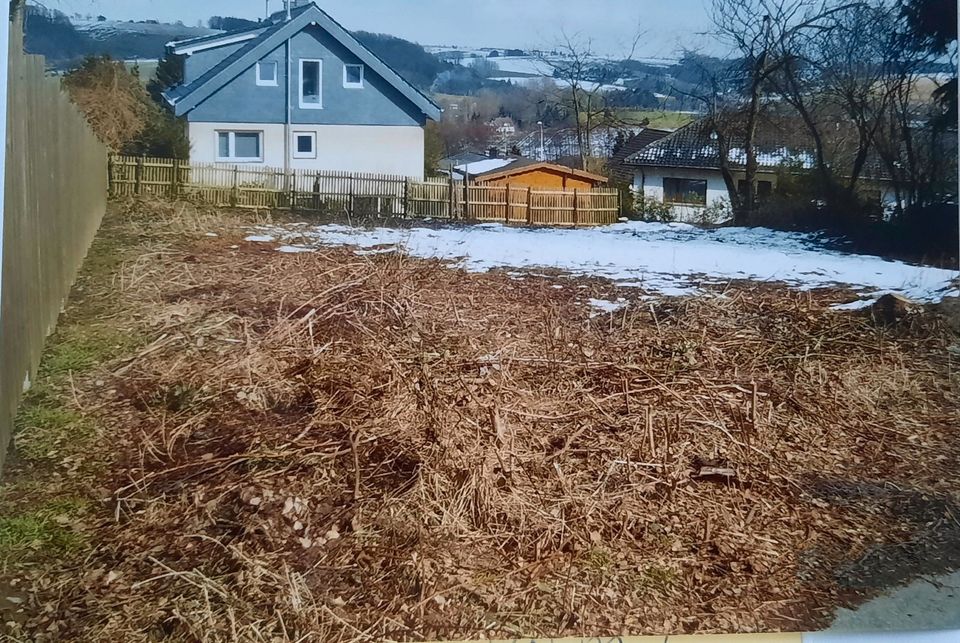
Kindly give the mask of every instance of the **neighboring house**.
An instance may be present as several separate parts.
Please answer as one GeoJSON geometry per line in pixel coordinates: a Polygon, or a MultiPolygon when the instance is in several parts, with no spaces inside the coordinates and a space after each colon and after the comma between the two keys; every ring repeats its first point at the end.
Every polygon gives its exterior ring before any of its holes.
{"type": "MultiPolygon", "coordinates": [[[[671,205],[674,214],[680,221],[698,221],[705,207],[729,208],[729,194],[720,169],[720,158],[716,136],[704,119],[692,123],[654,142],[626,158],[623,165],[633,169],[633,192],[655,201],[671,205]]],[[[814,151],[800,133],[802,126],[787,128],[782,124],[765,123],[760,125],[756,142],[758,166],[757,179],[757,196],[761,199],[771,194],[776,186],[778,173],[793,168],[798,171],[814,168],[814,151]]],[[[880,163],[874,159],[864,170],[861,183],[863,188],[874,190],[885,208],[892,208],[896,202],[892,185],[880,163]]],[[[744,191],[746,155],[741,138],[731,140],[728,158],[730,168],[739,190],[744,191]]]]}
{"type": "Polygon", "coordinates": [[[501,186],[527,187],[556,190],[590,189],[607,184],[607,178],[589,172],[551,163],[525,159],[487,159],[456,170],[460,177],[467,173],[471,181],[481,184],[501,186]]]}
{"type": "Polygon", "coordinates": [[[427,121],[440,119],[440,108],[360,43],[314,3],[275,15],[254,29],[170,43],[167,51],[184,57],[184,83],[164,93],[177,115],[187,117],[191,147],[191,162],[235,164],[291,169],[381,173],[422,178],[424,171],[424,127],[427,121]]]}

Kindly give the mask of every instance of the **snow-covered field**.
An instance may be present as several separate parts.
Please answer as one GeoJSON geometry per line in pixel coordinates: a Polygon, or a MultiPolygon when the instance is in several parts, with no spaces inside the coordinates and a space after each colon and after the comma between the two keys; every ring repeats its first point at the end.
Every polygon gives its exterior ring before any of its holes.
{"type": "Polygon", "coordinates": [[[355,246],[360,254],[403,250],[414,257],[443,259],[471,271],[505,268],[529,269],[556,268],[572,275],[606,277],[623,286],[636,286],[650,293],[671,296],[696,295],[702,283],[722,283],[741,279],[784,283],[801,290],[834,285],[856,290],[865,304],[890,291],[919,301],[932,302],[957,293],[957,272],[831,250],[815,235],[777,231],[761,228],[727,228],[707,230],[684,224],[630,222],[590,229],[533,229],[491,225],[361,229],[338,225],[258,226],[247,241],[274,244],[283,252],[306,251],[324,246],[355,246]]]}

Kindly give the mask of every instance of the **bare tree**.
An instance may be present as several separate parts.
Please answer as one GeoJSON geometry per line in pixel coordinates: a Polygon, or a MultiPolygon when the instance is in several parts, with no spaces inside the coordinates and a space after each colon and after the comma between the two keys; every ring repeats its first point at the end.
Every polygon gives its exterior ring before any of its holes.
{"type": "Polygon", "coordinates": [[[552,68],[554,77],[563,82],[563,87],[555,96],[558,105],[570,114],[575,129],[582,167],[588,169],[593,152],[592,134],[600,127],[614,127],[621,123],[605,97],[610,85],[624,77],[627,64],[633,60],[642,32],[638,31],[631,44],[627,56],[618,62],[605,61],[595,54],[592,40],[563,33],[561,41],[553,48],[560,55],[548,59],[541,56],[543,64],[552,68]]]}
{"type": "Polygon", "coordinates": [[[859,185],[872,159],[879,159],[893,182],[898,211],[905,205],[922,204],[934,199],[943,156],[931,112],[934,107],[929,101],[918,100],[917,89],[937,54],[902,46],[904,15],[899,4],[880,3],[847,5],[826,17],[820,29],[797,38],[771,82],[777,92],[801,117],[816,151],[816,171],[826,199],[839,211],[857,209],[859,185]]]}
{"type": "Polygon", "coordinates": [[[696,74],[690,90],[675,85],[672,89],[674,93],[691,99],[697,103],[705,115],[702,122],[705,132],[716,143],[717,161],[729,198],[734,213],[741,213],[745,210],[734,172],[730,164],[731,141],[740,138],[739,130],[741,105],[741,65],[739,61],[728,61],[701,55],[689,50],[684,53],[684,58],[696,74]]]}
{"type": "Polygon", "coordinates": [[[743,103],[738,107],[744,123],[743,140],[745,163],[745,189],[743,195],[730,194],[734,209],[735,222],[744,224],[756,206],[758,162],[756,140],[761,114],[769,96],[772,78],[788,62],[796,59],[794,51],[798,44],[812,33],[818,33],[831,28],[829,21],[832,16],[856,4],[840,4],[832,0],[713,0],[711,16],[719,39],[731,47],[732,52],[741,62],[743,103]]]}

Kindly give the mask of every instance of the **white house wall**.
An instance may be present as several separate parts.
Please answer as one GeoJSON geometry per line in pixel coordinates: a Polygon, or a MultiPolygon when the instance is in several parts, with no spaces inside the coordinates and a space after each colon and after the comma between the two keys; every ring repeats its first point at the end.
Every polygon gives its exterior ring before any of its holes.
{"type": "Polygon", "coordinates": [[[222,162],[224,166],[285,168],[284,159],[288,149],[293,150],[294,136],[299,133],[316,133],[317,159],[290,158],[289,168],[300,170],[320,170],[390,174],[422,179],[424,172],[424,129],[418,126],[316,125],[291,125],[289,148],[285,144],[285,126],[281,124],[189,122],[192,163],[217,163],[218,138],[217,133],[221,131],[263,132],[263,159],[259,162],[222,162]]]}
{"type": "MultiPolygon", "coordinates": [[[[725,183],[719,170],[680,168],[662,168],[650,167],[635,171],[633,187],[635,194],[643,194],[646,199],[662,203],[664,198],[663,180],[668,178],[707,180],[706,206],[715,205],[720,202],[729,204],[729,194],[725,183]]],[[[677,220],[683,222],[697,222],[705,206],[687,205],[674,205],[670,207],[677,220]]],[[[758,180],[770,181],[776,185],[776,176],[772,174],[758,174],[758,180]]],[[[743,172],[733,174],[736,181],[744,178],[743,172]]]]}
{"type": "MultiPolygon", "coordinates": [[[[664,196],[663,179],[668,178],[707,180],[707,186],[706,205],[712,205],[721,199],[729,201],[729,196],[725,184],[719,171],[687,169],[669,169],[651,168],[635,174],[634,189],[637,194],[643,194],[646,199],[658,202],[663,202],[664,196]]],[[[678,221],[695,221],[703,208],[698,206],[674,205],[672,210],[678,221]]]]}

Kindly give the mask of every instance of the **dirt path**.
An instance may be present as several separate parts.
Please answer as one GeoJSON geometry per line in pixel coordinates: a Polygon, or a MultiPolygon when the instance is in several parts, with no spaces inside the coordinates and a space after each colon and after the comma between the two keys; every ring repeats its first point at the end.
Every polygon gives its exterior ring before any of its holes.
{"type": "Polygon", "coordinates": [[[950,574],[920,578],[904,587],[887,592],[853,609],[839,608],[830,630],[838,632],[913,631],[938,630],[960,630],[960,571],[950,574]]]}

